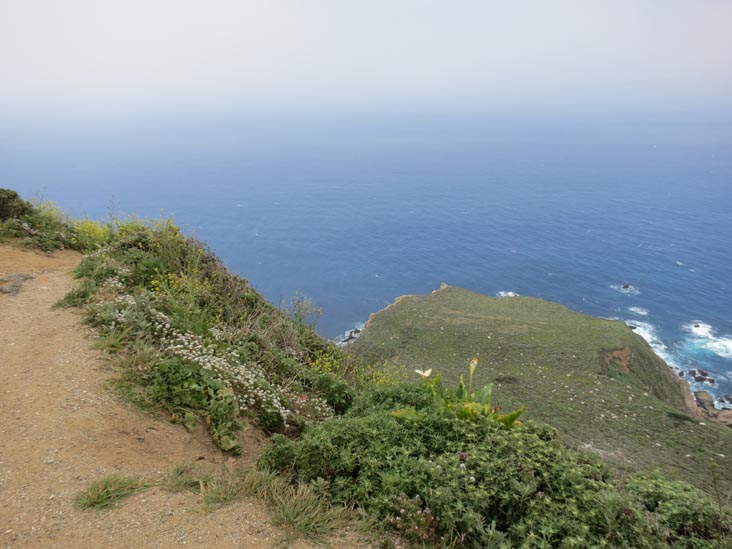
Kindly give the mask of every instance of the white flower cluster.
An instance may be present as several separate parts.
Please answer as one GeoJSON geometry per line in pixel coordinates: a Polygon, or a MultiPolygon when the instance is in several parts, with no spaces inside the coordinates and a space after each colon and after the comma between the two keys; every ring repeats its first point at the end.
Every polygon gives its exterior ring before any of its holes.
{"type": "Polygon", "coordinates": [[[128,294],[117,296],[119,297],[115,298],[114,303],[123,307],[128,308],[132,307],[136,305],[136,301],[134,297],[128,294]]]}
{"type": "Polygon", "coordinates": [[[333,410],[325,400],[317,396],[312,396],[305,394],[290,394],[290,405],[293,414],[300,416],[312,421],[322,421],[331,417],[334,415],[333,410]]]}
{"type": "Polygon", "coordinates": [[[135,300],[131,295],[118,295],[113,301],[92,306],[92,310],[94,311],[95,325],[113,329],[119,326],[124,327],[130,323],[129,313],[136,304],[135,300]]]}
{"type": "Polygon", "coordinates": [[[216,347],[212,345],[207,346],[202,338],[192,333],[179,331],[171,328],[161,340],[161,347],[163,351],[175,357],[191,361],[202,368],[213,372],[233,389],[237,397],[240,409],[244,410],[257,408],[275,410],[282,418],[286,425],[288,416],[292,413],[283,404],[283,400],[275,389],[267,382],[265,373],[261,367],[254,363],[243,364],[235,351],[228,351],[222,356],[218,355],[216,347]]]}
{"type": "Polygon", "coordinates": [[[32,228],[28,223],[24,221],[20,224],[21,228],[29,234],[33,236],[40,234],[40,231],[38,231],[32,228]]]}
{"type": "MultiPolygon", "coordinates": [[[[162,353],[168,356],[190,361],[202,368],[212,372],[235,392],[240,409],[245,410],[259,409],[276,411],[282,418],[285,425],[292,412],[282,403],[287,401],[283,390],[270,384],[264,370],[255,363],[242,363],[236,352],[229,349],[220,352],[215,345],[206,345],[204,339],[197,335],[174,328],[169,316],[151,307],[147,312],[150,319],[153,332],[158,340],[162,353]]],[[[114,305],[118,308],[113,318],[113,324],[125,325],[133,308],[144,308],[150,305],[138,303],[132,295],[123,295],[115,298],[114,305]]],[[[217,341],[223,335],[223,331],[212,327],[211,331],[217,341]]]]}
{"type": "Polygon", "coordinates": [[[93,258],[105,255],[110,251],[110,247],[109,246],[105,246],[89,253],[85,254],[85,257],[89,258],[93,258]]]}
{"type": "Polygon", "coordinates": [[[115,290],[123,290],[124,286],[123,282],[116,276],[112,276],[104,281],[103,285],[101,286],[115,290]]]}

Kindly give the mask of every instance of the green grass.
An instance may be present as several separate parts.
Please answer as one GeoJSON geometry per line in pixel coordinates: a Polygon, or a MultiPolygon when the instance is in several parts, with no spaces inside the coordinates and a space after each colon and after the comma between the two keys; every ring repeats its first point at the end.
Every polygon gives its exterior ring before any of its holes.
{"type": "Polygon", "coordinates": [[[76,496],[75,501],[76,506],[81,509],[108,509],[116,506],[122,499],[138,493],[148,488],[151,485],[141,478],[137,477],[129,477],[116,473],[95,480],[88,488],[76,496]]]}
{"type": "Polygon", "coordinates": [[[241,481],[235,473],[226,471],[228,472],[212,477],[204,486],[204,506],[210,510],[215,508],[238,500],[244,495],[241,481]]]}
{"type": "Polygon", "coordinates": [[[477,384],[495,382],[493,398],[505,411],[527,404],[527,410],[522,418],[545,422],[557,427],[567,445],[594,453],[621,470],[633,471],[657,468],[673,477],[689,481],[712,493],[714,487],[709,467],[717,463],[719,485],[725,495],[732,490],[732,430],[711,422],[691,418],[685,413],[684,392],[677,377],[636,333],[621,322],[595,318],[576,313],[560,305],[528,297],[492,298],[450,286],[431,295],[407,297],[376,315],[351,350],[371,361],[383,360],[418,379],[412,370],[433,368],[448,383],[456,383],[472,356],[481,358],[475,375],[477,384]],[[618,350],[628,353],[627,365],[619,359],[603,358],[601,353],[618,350]]]}
{"type": "Polygon", "coordinates": [[[173,466],[160,483],[161,488],[170,492],[184,492],[188,491],[195,492],[203,492],[205,485],[211,481],[211,474],[201,472],[194,464],[182,463],[173,466]]]}
{"type": "Polygon", "coordinates": [[[227,468],[220,474],[203,479],[191,467],[179,466],[170,471],[163,485],[181,490],[193,487],[195,482],[202,487],[204,506],[207,510],[211,511],[221,506],[239,501],[244,497],[254,497],[266,503],[270,511],[273,524],[287,529],[294,535],[320,541],[335,534],[340,530],[357,524],[357,516],[351,509],[338,505],[333,505],[311,487],[301,482],[291,482],[286,478],[268,472],[242,468],[227,468]]]}
{"type": "Polygon", "coordinates": [[[266,502],[270,509],[273,522],[276,526],[282,526],[295,533],[313,540],[322,540],[337,533],[341,529],[354,526],[358,523],[356,513],[349,508],[339,505],[333,505],[311,486],[301,482],[291,482],[286,478],[264,471],[242,469],[237,472],[239,485],[242,493],[248,496],[256,497],[266,502]]]}
{"type": "Polygon", "coordinates": [[[273,524],[277,526],[283,526],[311,539],[322,539],[353,523],[355,516],[354,512],[346,507],[330,505],[312,491],[310,487],[302,483],[286,486],[282,490],[275,491],[272,495],[270,504],[273,524]]]}

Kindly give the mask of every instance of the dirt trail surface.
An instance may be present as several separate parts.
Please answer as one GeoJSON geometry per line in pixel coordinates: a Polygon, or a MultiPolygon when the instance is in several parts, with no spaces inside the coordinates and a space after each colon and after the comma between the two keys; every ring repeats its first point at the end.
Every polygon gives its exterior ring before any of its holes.
{"type": "MultiPolygon", "coordinates": [[[[189,493],[173,494],[154,488],[123,501],[118,508],[106,511],[78,510],[73,506],[73,497],[102,475],[117,472],[157,480],[174,464],[184,462],[221,463],[227,458],[216,450],[204,434],[189,433],[179,426],[142,415],[121,403],[104,386],[112,374],[105,365],[102,352],[93,350],[89,332],[80,323],[77,312],[50,308],[74,286],[69,272],[79,262],[80,255],[65,250],[50,256],[0,245],[0,289],[18,281],[18,276],[8,282],[9,275],[25,274],[18,293],[0,292],[0,508],[0,547],[228,547],[261,548],[274,546],[286,537],[283,531],[272,526],[265,505],[255,500],[245,500],[208,513],[203,511],[199,495],[189,493]]],[[[311,547],[303,541],[297,541],[292,547],[311,547]]]]}

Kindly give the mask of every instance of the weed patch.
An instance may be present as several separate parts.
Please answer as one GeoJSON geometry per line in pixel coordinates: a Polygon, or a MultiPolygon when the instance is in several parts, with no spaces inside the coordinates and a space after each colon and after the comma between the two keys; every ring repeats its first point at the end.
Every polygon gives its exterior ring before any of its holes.
{"type": "Polygon", "coordinates": [[[106,509],[114,507],[123,499],[130,496],[138,493],[150,487],[150,484],[138,477],[129,477],[118,474],[113,474],[95,480],[86,490],[77,495],[74,501],[77,507],[81,509],[106,509]]]}

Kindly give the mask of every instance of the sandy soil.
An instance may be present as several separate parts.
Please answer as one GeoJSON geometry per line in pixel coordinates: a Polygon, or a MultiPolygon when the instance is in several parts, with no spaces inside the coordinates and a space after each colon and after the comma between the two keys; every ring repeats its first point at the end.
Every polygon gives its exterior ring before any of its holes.
{"type": "MultiPolygon", "coordinates": [[[[151,480],[160,478],[173,464],[196,461],[215,465],[227,460],[210,442],[205,433],[189,433],[179,426],[141,415],[115,398],[104,386],[112,374],[105,365],[103,353],[92,349],[91,333],[80,323],[78,313],[63,309],[51,310],[51,306],[71,289],[73,282],[69,272],[81,258],[75,252],[63,251],[50,256],[0,245],[0,279],[15,274],[28,274],[34,278],[24,281],[17,294],[0,293],[0,438],[0,546],[7,547],[271,547],[287,538],[283,531],[272,526],[265,507],[256,500],[243,501],[209,513],[204,512],[197,494],[172,494],[155,488],[124,501],[118,508],[107,511],[80,511],[73,506],[73,498],[94,479],[113,472],[142,476],[151,480]]],[[[353,540],[332,543],[341,547],[354,545],[353,540]]],[[[293,547],[310,547],[303,541],[297,541],[293,547]]]]}

